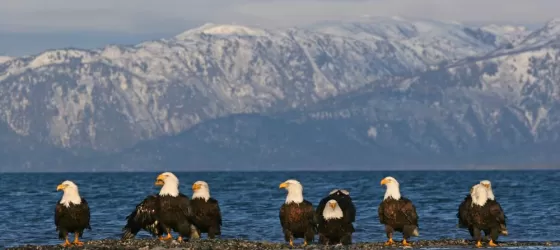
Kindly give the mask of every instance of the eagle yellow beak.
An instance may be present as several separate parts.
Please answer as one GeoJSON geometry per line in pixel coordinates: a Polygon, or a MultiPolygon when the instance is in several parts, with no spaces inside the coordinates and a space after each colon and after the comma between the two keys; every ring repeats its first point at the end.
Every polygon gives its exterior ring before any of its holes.
{"type": "Polygon", "coordinates": [[[380,183],[380,185],[384,185],[390,182],[388,179],[384,178],[380,183]]]}
{"type": "Polygon", "coordinates": [[[156,180],[155,185],[158,186],[162,186],[164,185],[164,181],[166,177],[167,176],[159,175],[156,180]]]}
{"type": "Polygon", "coordinates": [[[62,184],[61,184],[59,185],[58,185],[56,189],[57,191],[64,190],[66,186],[62,184]]]}
{"type": "Polygon", "coordinates": [[[200,189],[201,185],[202,184],[193,184],[192,186],[192,190],[195,191],[199,189],[200,189]]]}
{"type": "Polygon", "coordinates": [[[488,184],[482,184],[484,187],[489,188],[491,186],[488,184]]]}
{"type": "Polygon", "coordinates": [[[288,184],[284,182],[285,183],[281,183],[279,186],[279,188],[287,188],[288,186],[288,184]]]}
{"type": "Polygon", "coordinates": [[[330,204],[329,202],[329,206],[333,209],[336,207],[336,203],[331,202],[330,204]]]}

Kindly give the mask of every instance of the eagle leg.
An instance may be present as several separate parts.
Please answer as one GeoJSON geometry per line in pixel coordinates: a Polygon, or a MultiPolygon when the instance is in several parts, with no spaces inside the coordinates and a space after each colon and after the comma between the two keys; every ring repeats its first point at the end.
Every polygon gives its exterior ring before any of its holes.
{"type": "Polygon", "coordinates": [[[79,233],[76,232],[75,234],[75,238],[73,242],[74,245],[79,246],[83,246],[84,244],[84,242],[81,242],[79,239],[79,233]]]}
{"type": "Polygon", "coordinates": [[[493,240],[491,238],[488,244],[489,246],[494,247],[498,246],[499,245],[495,244],[493,240]]]}
{"type": "Polygon", "coordinates": [[[69,242],[68,237],[66,234],[65,238],[65,242],[62,244],[60,245],[63,247],[69,247],[73,245],[69,242]]]}
{"type": "Polygon", "coordinates": [[[293,241],[291,238],[289,241],[289,244],[292,248],[294,245],[293,241]]]}
{"type": "Polygon", "coordinates": [[[304,244],[303,245],[304,247],[308,245],[308,244],[307,240],[304,240],[304,244]]]}
{"type": "Polygon", "coordinates": [[[390,225],[385,225],[386,237],[387,235],[388,241],[384,243],[385,246],[389,246],[394,244],[394,242],[392,238],[394,230],[393,227],[389,226],[390,225]]]}
{"type": "Polygon", "coordinates": [[[177,241],[179,242],[183,242],[183,240],[182,236],[178,236],[177,241]]]}
{"type": "Polygon", "coordinates": [[[410,246],[411,244],[406,241],[406,239],[403,239],[402,242],[403,246],[410,246]]]}

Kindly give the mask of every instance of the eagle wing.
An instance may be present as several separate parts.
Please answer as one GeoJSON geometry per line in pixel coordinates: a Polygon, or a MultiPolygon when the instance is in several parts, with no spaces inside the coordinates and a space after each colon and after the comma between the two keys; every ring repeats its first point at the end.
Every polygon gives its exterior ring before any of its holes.
{"type": "Polygon", "coordinates": [[[385,203],[383,202],[382,201],[378,207],[378,218],[380,223],[382,224],[386,224],[385,219],[384,212],[385,206],[384,208],[385,203]]]}
{"type": "Polygon", "coordinates": [[[403,197],[401,197],[402,205],[400,209],[400,210],[405,216],[408,222],[412,225],[418,226],[418,216],[415,207],[412,202],[408,199],[403,197]]]}
{"type": "Polygon", "coordinates": [[[318,223],[323,223],[324,219],[322,215],[324,209],[329,199],[330,201],[330,196],[323,198],[319,203],[315,211],[315,216],[318,223]]]}
{"type": "Polygon", "coordinates": [[[122,230],[123,234],[121,239],[129,239],[134,238],[137,233],[142,229],[146,230],[154,236],[161,235],[164,231],[160,231],[159,224],[157,221],[157,207],[158,197],[154,195],[150,195],[135,207],[131,214],[126,217],[127,223],[122,230]]]}
{"type": "Polygon", "coordinates": [[[501,224],[506,225],[506,218],[503,210],[498,202],[492,202],[489,208],[491,213],[493,217],[495,217],[497,221],[501,224]]]}
{"type": "Polygon", "coordinates": [[[90,221],[90,217],[91,217],[89,205],[87,201],[87,200],[82,197],[81,199],[81,203],[77,206],[77,211],[76,215],[80,218],[77,220],[81,222],[79,223],[85,225],[85,229],[86,228],[91,230],[90,221]]]}
{"type": "Polygon", "coordinates": [[[287,224],[286,226],[286,209],[287,205],[285,204],[283,204],[280,209],[279,213],[279,217],[281,224],[282,228],[286,228],[287,224]]]}
{"type": "Polygon", "coordinates": [[[60,205],[60,200],[56,205],[55,207],[54,220],[57,232],[58,230],[59,224],[61,219],[64,215],[63,211],[65,208],[61,203],[60,205]]]}
{"type": "Polygon", "coordinates": [[[304,206],[304,210],[303,215],[304,213],[305,218],[307,218],[310,225],[312,225],[314,232],[317,233],[318,229],[318,219],[316,214],[313,208],[312,203],[306,200],[305,200],[302,202],[304,206]]]}
{"type": "Polygon", "coordinates": [[[346,217],[351,222],[355,222],[356,210],[355,206],[354,205],[350,196],[346,196],[348,197],[341,197],[340,199],[341,201],[339,202],[344,212],[344,217],[346,217]]]}
{"type": "Polygon", "coordinates": [[[179,193],[180,203],[180,208],[182,212],[182,213],[186,218],[191,219],[194,215],[191,206],[189,197],[181,193],[179,193]]]}
{"type": "Polygon", "coordinates": [[[469,219],[468,212],[470,208],[472,201],[471,195],[467,195],[460,205],[459,204],[457,215],[459,227],[466,227],[470,224],[469,219]]]}
{"type": "Polygon", "coordinates": [[[216,216],[216,217],[218,220],[220,226],[222,226],[222,217],[221,212],[218,201],[212,198],[210,198],[209,201],[212,204],[214,204],[213,209],[210,211],[213,211],[212,216],[216,216]]]}

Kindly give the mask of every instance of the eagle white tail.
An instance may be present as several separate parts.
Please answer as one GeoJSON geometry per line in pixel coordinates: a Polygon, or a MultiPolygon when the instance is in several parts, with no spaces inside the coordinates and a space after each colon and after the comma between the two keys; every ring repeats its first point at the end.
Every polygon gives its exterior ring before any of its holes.
{"type": "Polygon", "coordinates": [[[191,230],[190,239],[200,239],[200,235],[196,226],[192,224],[191,225],[191,230]]]}
{"type": "Polygon", "coordinates": [[[419,237],[419,232],[418,228],[415,228],[413,232],[412,231],[412,235],[417,237],[418,235],[419,237]]]}

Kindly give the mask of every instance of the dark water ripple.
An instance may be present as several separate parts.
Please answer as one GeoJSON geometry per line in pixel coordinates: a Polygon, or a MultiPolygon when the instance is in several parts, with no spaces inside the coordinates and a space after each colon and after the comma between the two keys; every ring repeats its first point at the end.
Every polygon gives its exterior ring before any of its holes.
{"type": "MultiPolygon", "coordinates": [[[[467,232],[456,228],[456,215],[457,207],[472,185],[483,179],[491,179],[495,194],[508,216],[508,227],[510,235],[500,239],[510,241],[537,241],[560,240],[560,171],[502,172],[479,171],[475,172],[288,172],[266,173],[176,173],[181,181],[181,191],[191,196],[190,185],[197,180],[204,180],[209,183],[212,195],[219,200],[223,213],[223,237],[274,241],[279,242],[283,240],[278,215],[279,208],[285,199],[285,190],[278,189],[278,185],[286,179],[295,178],[303,182],[305,198],[315,204],[331,190],[338,187],[349,189],[357,207],[355,241],[384,241],[385,235],[377,217],[377,208],[385,190],[378,184],[385,175],[395,176],[401,184],[401,193],[415,202],[420,218],[420,239],[463,238],[469,237],[467,232]]],[[[145,196],[158,191],[154,184],[157,173],[70,173],[66,174],[1,174],[0,180],[3,186],[0,203],[0,246],[12,246],[26,244],[59,244],[53,220],[55,204],[62,195],[55,191],[57,185],[68,178],[79,185],[81,195],[88,200],[92,213],[92,231],[86,231],[84,239],[117,238],[128,214],[145,196]]]]}

